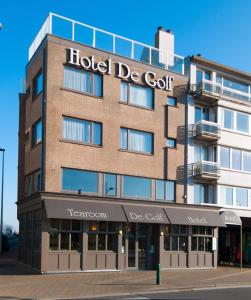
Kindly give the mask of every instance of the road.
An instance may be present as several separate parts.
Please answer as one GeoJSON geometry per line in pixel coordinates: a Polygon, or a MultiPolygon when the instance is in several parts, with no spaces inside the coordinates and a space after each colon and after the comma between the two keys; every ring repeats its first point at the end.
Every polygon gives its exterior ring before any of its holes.
{"type": "Polygon", "coordinates": [[[249,288],[230,288],[218,289],[220,288],[214,289],[189,291],[179,292],[166,292],[164,291],[157,293],[138,294],[134,296],[121,296],[101,298],[95,298],[101,300],[118,300],[116,299],[123,300],[159,300],[163,299],[176,300],[182,299],[183,300],[237,300],[235,299],[242,300],[251,300],[251,287],[249,288]]]}

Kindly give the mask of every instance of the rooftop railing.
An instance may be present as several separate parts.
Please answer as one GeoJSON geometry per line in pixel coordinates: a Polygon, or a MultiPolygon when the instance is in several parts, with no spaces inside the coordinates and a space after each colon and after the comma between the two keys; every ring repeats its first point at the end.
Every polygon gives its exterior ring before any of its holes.
{"type": "Polygon", "coordinates": [[[29,48],[29,60],[30,60],[46,35],[46,34],[50,34],[67,39],[109,52],[129,58],[134,60],[181,74],[184,74],[184,57],[161,51],[157,48],[117,35],[91,26],[53,13],[50,13],[29,48]]]}
{"type": "Polygon", "coordinates": [[[216,83],[208,80],[204,80],[197,83],[196,88],[196,94],[202,94],[204,93],[216,98],[220,98],[219,99],[223,98],[235,100],[239,100],[244,101],[251,102],[251,94],[234,89],[230,88],[224,86],[219,83],[216,83]]]}

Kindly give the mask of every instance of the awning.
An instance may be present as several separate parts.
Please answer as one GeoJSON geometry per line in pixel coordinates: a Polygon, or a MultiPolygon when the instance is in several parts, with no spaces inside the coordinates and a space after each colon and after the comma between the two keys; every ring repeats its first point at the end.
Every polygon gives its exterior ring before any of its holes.
{"type": "Polygon", "coordinates": [[[127,222],[126,218],[121,205],[117,204],[112,204],[101,202],[88,202],[84,200],[80,201],[76,201],[51,199],[45,199],[44,202],[47,215],[47,218],[77,219],[82,220],[89,220],[108,221],[127,222]]]}
{"type": "Polygon", "coordinates": [[[147,223],[166,224],[170,224],[170,223],[164,212],[163,208],[159,207],[132,205],[123,205],[123,206],[128,222],[141,223],[147,223]]]}
{"type": "Polygon", "coordinates": [[[191,225],[200,226],[225,227],[226,226],[219,214],[218,211],[197,209],[193,208],[182,208],[170,207],[164,209],[169,219],[171,224],[191,225]]]}
{"type": "Polygon", "coordinates": [[[221,210],[220,213],[221,218],[222,218],[226,225],[234,225],[241,226],[242,224],[242,222],[240,216],[233,210],[221,210]]]}

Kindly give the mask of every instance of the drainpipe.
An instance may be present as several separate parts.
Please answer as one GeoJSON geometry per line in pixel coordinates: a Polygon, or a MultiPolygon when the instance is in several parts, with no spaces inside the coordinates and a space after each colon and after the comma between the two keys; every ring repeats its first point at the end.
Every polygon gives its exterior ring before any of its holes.
{"type": "Polygon", "coordinates": [[[185,98],[185,127],[184,146],[184,197],[184,202],[187,203],[187,199],[188,181],[188,141],[189,143],[188,130],[189,126],[188,125],[188,109],[189,97],[188,93],[186,93],[185,98]]]}

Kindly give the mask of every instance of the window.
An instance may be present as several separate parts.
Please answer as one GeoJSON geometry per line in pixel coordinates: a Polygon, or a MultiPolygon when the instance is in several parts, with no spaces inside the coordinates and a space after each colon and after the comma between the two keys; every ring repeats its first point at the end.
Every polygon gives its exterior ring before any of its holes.
{"type": "Polygon", "coordinates": [[[37,120],[37,122],[33,124],[32,129],[32,147],[33,147],[39,143],[41,142],[42,138],[42,123],[40,119],[38,122],[37,120]]]}
{"type": "Polygon", "coordinates": [[[241,165],[241,150],[237,149],[233,149],[231,150],[232,154],[232,169],[241,170],[242,166],[241,165]]]}
{"type": "Polygon", "coordinates": [[[191,251],[211,252],[212,250],[212,239],[213,231],[211,227],[201,226],[193,226],[192,229],[191,249],[191,251]]]}
{"type": "Polygon", "coordinates": [[[151,188],[152,180],[147,178],[138,177],[128,176],[123,176],[123,196],[137,198],[146,199],[150,199],[151,197],[151,188]]]}
{"type": "Polygon", "coordinates": [[[89,223],[88,240],[88,250],[91,251],[110,251],[117,252],[117,242],[116,227],[114,222],[107,222],[103,221],[99,222],[95,221],[90,221],[89,223]]]}
{"type": "Polygon", "coordinates": [[[37,97],[42,91],[43,89],[43,80],[42,69],[36,76],[33,80],[33,98],[37,97]]]}
{"type": "Polygon", "coordinates": [[[146,108],[153,109],[154,105],[153,104],[153,90],[150,88],[130,83],[124,82],[122,80],[121,84],[120,97],[120,101],[124,103],[130,104],[146,108]]]}
{"type": "Polygon", "coordinates": [[[206,146],[195,145],[194,150],[195,151],[194,154],[194,161],[197,162],[204,160],[205,161],[209,161],[209,153],[212,148],[210,148],[206,146]]]}
{"type": "Polygon", "coordinates": [[[248,189],[240,188],[236,188],[236,205],[239,206],[248,207],[248,189]]]}
{"type": "Polygon", "coordinates": [[[241,113],[237,112],[236,115],[236,130],[240,132],[248,133],[249,131],[249,116],[246,114],[241,113]]]}
{"type": "Polygon", "coordinates": [[[228,168],[230,168],[230,149],[227,147],[220,147],[220,163],[221,167],[228,168]]]}
{"type": "Polygon", "coordinates": [[[81,192],[92,193],[98,193],[98,172],[80,170],[63,168],[62,171],[63,172],[62,189],[65,190],[81,192]]]}
{"type": "Polygon", "coordinates": [[[176,148],[176,139],[171,138],[167,138],[166,142],[166,146],[169,148],[176,148]]]}
{"type": "Polygon", "coordinates": [[[50,222],[50,238],[49,247],[50,251],[74,251],[81,252],[81,221],[79,220],[73,220],[61,219],[63,220],[55,219],[51,219],[50,222]]]}
{"type": "Polygon", "coordinates": [[[233,204],[233,188],[229,187],[222,186],[220,187],[221,191],[221,200],[223,205],[228,205],[232,206],[233,204]]]}
{"type": "Polygon", "coordinates": [[[165,225],[164,234],[164,247],[165,251],[180,251],[187,252],[188,239],[187,234],[188,236],[188,227],[184,225],[165,225]]]}
{"type": "Polygon", "coordinates": [[[209,109],[204,107],[196,106],[195,109],[195,123],[196,123],[202,120],[207,121],[209,121],[209,109]]]}
{"type": "Polygon", "coordinates": [[[226,87],[240,91],[246,93],[248,93],[248,85],[242,83],[236,82],[232,80],[224,78],[223,81],[223,85],[226,87]]]}
{"type": "Polygon", "coordinates": [[[94,73],[69,67],[64,67],[64,86],[65,88],[92,95],[99,97],[102,97],[103,82],[101,81],[103,80],[102,75],[98,74],[94,74],[94,73]]]}
{"type": "Polygon", "coordinates": [[[172,106],[177,106],[177,98],[168,96],[167,99],[167,105],[172,106]]]}
{"type": "Polygon", "coordinates": [[[37,192],[41,190],[41,177],[40,170],[39,170],[35,172],[30,174],[25,177],[25,195],[27,196],[37,192]]]}
{"type": "Polygon", "coordinates": [[[207,80],[209,80],[210,82],[211,78],[211,73],[207,71],[203,71],[198,69],[196,71],[196,82],[198,83],[204,79],[207,80]]]}
{"type": "Polygon", "coordinates": [[[151,133],[135,130],[125,128],[121,128],[120,131],[120,148],[126,150],[140,152],[146,153],[153,154],[153,134],[151,133]]]}
{"type": "Polygon", "coordinates": [[[156,199],[158,200],[175,202],[175,183],[174,181],[156,180],[156,199]]]}
{"type": "Polygon", "coordinates": [[[110,174],[106,173],[105,175],[104,173],[104,195],[112,196],[116,196],[117,192],[117,182],[116,175],[114,174],[110,174]]]}
{"type": "Polygon", "coordinates": [[[90,121],[82,120],[66,117],[64,117],[63,122],[63,138],[67,140],[75,141],[83,143],[95,145],[99,145],[99,147],[102,143],[102,124],[100,123],[90,121]]]}
{"type": "Polygon", "coordinates": [[[206,203],[215,204],[215,188],[213,185],[205,184],[195,184],[194,187],[194,204],[199,204],[206,203]]]}
{"type": "Polygon", "coordinates": [[[243,170],[246,171],[251,172],[251,152],[243,151],[243,170]]]}
{"type": "Polygon", "coordinates": [[[222,124],[224,128],[234,130],[234,112],[230,110],[226,109],[223,109],[223,114],[222,112],[223,118],[223,124],[222,124]]]}

